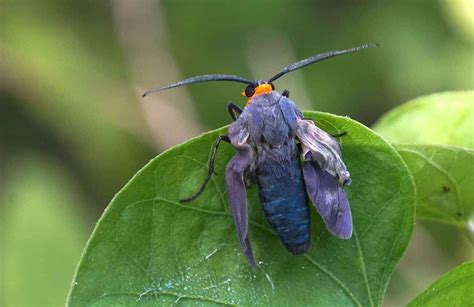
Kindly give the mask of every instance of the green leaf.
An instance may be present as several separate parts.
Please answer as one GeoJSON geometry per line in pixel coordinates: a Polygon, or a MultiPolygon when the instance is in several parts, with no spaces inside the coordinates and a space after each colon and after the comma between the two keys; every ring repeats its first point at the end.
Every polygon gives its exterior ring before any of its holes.
{"type": "Polygon", "coordinates": [[[467,232],[472,241],[474,237],[474,192],[473,188],[474,184],[474,150],[453,146],[427,145],[397,145],[396,147],[407,165],[414,178],[417,189],[417,217],[423,219],[449,224],[458,227],[467,232]]]}
{"type": "Polygon", "coordinates": [[[341,240],[329,235],[312,207],[312,240],[309,252],[302,256],[294,256],[288,253],[270,228],[262,213],[256,187],[249,190],[250,235],[256,258],[261,265],[254,273],[241,252],[225,195],[224,169],[234,152],[230,145],[222,145],[216,161],[216,174],[205,192],[192,203],[181,204],[178,200],[194,193],[206,174],[211,145],[218,135],[227,133],[225,127],[202,135],[162,153],[137,173],[112,201],[94,230],[78,268],[68,302],[69,306],[123,304],[127,305],[142,304],[155,305],[175,302],[185,305],[239,304],[280,305],[346,305],[367,306],[380,305],[389,278],[405,249],[413,231],[415,195],[413,180],[406,166],[394,148],[364,126],[347,118],[322,113],[306,112],[308,117],[316,118],[319,126],[331,133],[347,131],[347,135],[341,138],[344,157],[354,183],[346,189],[352,207],[355,229],[351,240],[341,240]]]}
{"type": "Polygon", "coordinates": [[[449,224],[465,230],[470,240],[474,241],[474,191],[471,187],[474,183],[474,121],[474,90],[464,92],[450,92],[435,94],[418,98],[399,107],[387,113],[373,128],[380,133],[390,141],[400,144],[396,146],[414,177],[417,189],[417,217],[423,219],[449,224]]]}
{"type": "Polygon", "coordinates": [[[444,275],[408,305],[413,307],[420,306],[470,306],[474,305],[474,293],[473,289],[474,281],[474,261],[471,261],[456,267],[444,275]]]}
{"type": "Polygon", "coordinates": [[[474,148],[474,91],[468,91],[464,92],[448,92],[430,95],[417,98],[394,109],[382,117],[374,126],[374,130],[379,133],[391,142],[396,143],[421,144],[436,144],[451,145],[474,148]]]}

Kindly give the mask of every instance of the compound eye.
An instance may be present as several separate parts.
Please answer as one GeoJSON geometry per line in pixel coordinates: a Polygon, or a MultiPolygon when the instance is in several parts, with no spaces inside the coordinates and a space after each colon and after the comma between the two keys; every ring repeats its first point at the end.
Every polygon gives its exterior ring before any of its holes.
{"type": "Polygon", "coordinates": [[[245,88],[245,96],[249,98],[253,96],[255,92],[255,88],[254,85],[251,84],[249,85],[245,88]]]}

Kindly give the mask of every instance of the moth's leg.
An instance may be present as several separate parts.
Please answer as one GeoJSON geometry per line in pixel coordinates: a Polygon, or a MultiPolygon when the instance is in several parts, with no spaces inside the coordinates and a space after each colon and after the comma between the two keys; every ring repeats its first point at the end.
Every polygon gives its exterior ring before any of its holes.
{"type": "Polygon", "coordinates": [[[215,157],[221,141],[225,141],[230,143],[230,138],[226,135],[220,135],[216,140],[214,144],[208,164],[208,173],[205,179],[196,193],[190,197],[182,199],[180,199],[180,202],[189,202],[193,200],[199,196],[204,190],[209,182],[213,174],[215,174],[214,167],[214,165],[215,157]]]}
{"type": "Polygon", "coordinates": [[[332,137],[337,138],[347,135],[347,131],[343,131],[337,134],[330,134],[332,137]]]}
{"type": "Polygon", "coordinates": [[[302,144],[303,143],[299,142],[297,143],[296,144],[297,148],[299,152],[299,154],[303,154],[303,151],[302,144]]]}
{"type": "Polygon", "coordinates": [[[228,197],[241,248],[252,268],[256,269],[256,263],[252,251],[248,234],[248,217],[246,193],[246,189],[244,181],[244,173],[252,163],[253,155],[251,147],[247,144],[236,148],[238,152],[229,162],[226,168],[226,181],[228,197]]]}
{"type": "Polygon", "coordinates": [[[282,96],[286,96],[284,97],[289,98],[290,93],[289,90],[285,89],[282,93],[282,96]]]}
{"type": "Polygon", "coordinates": [[[244,180],[246,188],[248,189],[252,186],[257,183],[256,179],[255,174],[250,171],[250,169],[247,169],[244,174],[244,180]]]}
{"type": "Polygon", "coordinates": [[[230,101],[229,101],[227,105],[228,111],[230,115],[233,119],[235,121],[240,115],[243,111],[241,108],[234,103],[230,101]]]}
{"type": "MultiPolygon", "coordinates": [[[[334,138],[338,138],[346,135],[349,133],[345,130],[341,132],[336,134],[331,134],[327,132],[325,132],[334,138]]],[[[313,119],[304,117],[300,119],[305,120],[309,120],[313,121],[313,119]]]]}

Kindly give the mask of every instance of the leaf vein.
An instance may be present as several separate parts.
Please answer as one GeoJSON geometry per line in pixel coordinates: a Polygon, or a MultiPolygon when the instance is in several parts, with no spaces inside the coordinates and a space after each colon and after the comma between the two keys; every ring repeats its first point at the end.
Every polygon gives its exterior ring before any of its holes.
{"type": "Polygon", "coordinates": [[[367,271],[363,254],[360,244],[359,240],[355,227],[354,228],[354,233],[353,233],[355,240],[359,256],[359,259],[361,266],[364,279],[369,300],[370,305],[374,307],[374,304],[370,287],[367,274],[367,271]]]}
{"type": "Polygon", "coordinates": [[[354,302],[358,306],[362,306],[362,305],[359,300],[355,297],[354,293],[350,290],[350,288],[343,283],[337,276],[313,258],[307,254],[302,255],[306,258],[314,265],[340,286],[349,296],[354,302]]]}
{"type": "Polygon", "coordinates": [[[453,185],[456,197],[457,197],[458,201],[456,204],[458,211],[464,213],[464,211],[460,204],[462,203],[462,199],[457,182],[456,181],[444,168],[439,165],[434,161],[428,157],[417,151],[405,148],[401,148],[400,151],[410,153],[419,157],[426,161],[428,164],[435,168],[439,171],[446,176],[446,177],[453,185]]]}
{"type": "Polygon", "coordinates": [[[382,206],[378,211],[373,218],[372,217],[369,224],[363,232],[360,237],[363,238],[365,234],[369,231],[374,224],[377,219],[382,212],[385,211],[385,210],[400,194],[399,190],[398,192],[392,195],[388,201],[386,201],[385,205],[382,206]]]}

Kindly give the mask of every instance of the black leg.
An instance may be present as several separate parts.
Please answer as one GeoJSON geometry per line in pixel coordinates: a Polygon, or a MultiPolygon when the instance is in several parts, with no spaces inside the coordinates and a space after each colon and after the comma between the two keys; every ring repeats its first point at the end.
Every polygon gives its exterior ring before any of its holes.
{"type": "Polygon", "coordinates": [[[289,98],[290,92],[289,91],[285,89],[282,93],[282,95],[286,97],[287,98],[289,98]]]}
{"type": "Polygon", "coordinates": [[[299,143],[296,143],[297,148],[300,154],[303,154],[303,150],[301,142],[297,142],[299,143]]]}
{"type": "Polygon", "coordinates": [[[217,139],[214,144],[208,164],[208,173],[206,177],[198,191],[193,195],[190,197],[182,199],[180,199],[180,202],[189,202],[193,200],[199,196],[204,190],[209,182],[213,174],[216,174],[214,170],[214,162],[217,151],[221,141],[225,141],[230,143],[230,138],[226,135],[222,135],[217,138],[217,139]]]}
{"type": "MultiPolygon", "coordinates": [[[[342,131],[342,132],[335,134],[331,134],[327,132],[325,133],[327,133],[332,136],[332,137],[337,138],[347,135],[349,133],[346,131],[342,131]]],[[[309,120],[313,121],[313,119],[304,117],[301,119],[305,120],[309,120]]]]}
{"type": "Polygon", "coordinates": [[[229,101],[227,106],[228,110],[228,111],[230,115],[233,119],[235,121],[240,115],[243,112],[241,108],[234,103],[230,101],[229,101]]]}
{"type": "Polygon", "coordinates": [[[244,182],[247,189],[251,188],[253,185],[257,183],[256,179],[255,174],[253,174],[248,168],[244,173],[244,182]]]}

